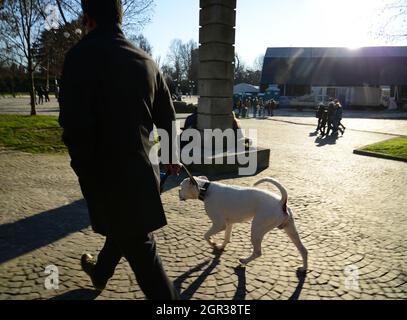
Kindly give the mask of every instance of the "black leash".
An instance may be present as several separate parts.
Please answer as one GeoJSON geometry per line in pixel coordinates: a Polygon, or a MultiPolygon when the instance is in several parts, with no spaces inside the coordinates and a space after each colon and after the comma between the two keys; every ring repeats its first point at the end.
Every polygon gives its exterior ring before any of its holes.
{"type": "MultiPolygon", "coordinates": [[[[169,170],[164,174],[165,175],[161,177],[160,182],[160,193],[162,193],[164,188],[164,185],[169,175],[171,174],[169,170]]],[[[182,166],[185,171],[193,184],[197,187],[199,188],[198,182],[195,179],[192,175],[190,171],[187,169],[185,165],[182,166]]]]}
{"type": "MultiPolygon", "coordinates": [[[[209,181],[204,184],[202,188],[199,188],[199,186],[197,182],[188,169],[183,165],[183,167],[185,171],[189,177],[191,181],[199,190],[199,200],[204,201],[206,196],[206,193],[210,185],[210,183],[209,181]]],[[[163,191],[165,182],[170,174],[170,173],[169,169],[162,177],[160,181],[160,195],[163,191]]]]}

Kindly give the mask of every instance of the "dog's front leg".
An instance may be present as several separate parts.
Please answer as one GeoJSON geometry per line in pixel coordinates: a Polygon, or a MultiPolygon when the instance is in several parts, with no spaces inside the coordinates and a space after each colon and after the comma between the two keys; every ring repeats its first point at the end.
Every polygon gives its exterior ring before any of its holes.
{"type": "Polygon", "coordinates": [[[211,239],[212,236],[216,234],[225,229],[225,226],[223,225],[217,224],[213,224],[211,228],[205,233],[204,238],[212,247],[216,247],[216,243],[214,243],[211,239]]]}
{"type": "Polygon", "coordinates": [[[232,229],[233,225],[231,224],[227,224],[226,226],[225,233],[225,237],[223,242],[222,245],[218,246],[215,247],[220,250],[224,250],[227,245],[230,241],[231,239],[232,229]]]}

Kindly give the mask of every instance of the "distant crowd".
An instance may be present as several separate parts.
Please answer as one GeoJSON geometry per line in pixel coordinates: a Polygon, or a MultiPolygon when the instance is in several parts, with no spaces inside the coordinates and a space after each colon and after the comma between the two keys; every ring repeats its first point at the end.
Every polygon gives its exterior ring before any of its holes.
{"type": "Polygon", "coordinates": [[[234,108],[235,115],[239,118],[250,118],[250,112],[253,118],[264,118],[269,116],[273,116],[273,112],[276,106],[276,102],[273,99],[264,101],[263,99],[259,98],[247,98],[245,99],[240,99],[236,101],[234,108]]]}
{"type": "MultiPolygon", "coordinates": [[[[48,87],[38,86],[36,90],[36,94],[38,97],[38,99],[36,99],[36,104],[44,104],[44,100],[46,102],[50,102],[49,92],[49,88],[48,87]]],[[[58,94],[59,90],[58,86],[56,86],[55,91],[55,95],[58,100],[58,94]]]]}
{"type": "Polygon", "coordinates": [[[50,100],[49,95],[49,91],[48,87],[39,86],[36,90],[38,98],[37,103],[38,104],[44,104],[44,99],[45,97],[45,102],[49,102],[50,100]]]}
{"type": "Polygon", "coordinates": [[[337,134],[339,130],[343,136],[343,134],[346,128],[341,122],[342,120],[343,109],[341,103],[336,99],[330,99],[327,106],[321,103],[318,107],[316,113],[316,117],[318,120],[318,124],[316,130],[318,132],[323,136],[328,136],[330,133],[337,134]]]}

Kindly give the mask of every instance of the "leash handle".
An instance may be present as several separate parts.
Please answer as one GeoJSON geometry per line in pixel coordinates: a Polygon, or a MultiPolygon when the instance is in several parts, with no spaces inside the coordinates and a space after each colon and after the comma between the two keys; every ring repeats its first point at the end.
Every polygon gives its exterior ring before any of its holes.
{"type": "Polygon", "coordinates": [[[162,178],[161,176],[160,183],[160,195],[163,191],[164,187],[164,185],[167,179],[170,174],[170,173],[169,169],[162,178]]]}

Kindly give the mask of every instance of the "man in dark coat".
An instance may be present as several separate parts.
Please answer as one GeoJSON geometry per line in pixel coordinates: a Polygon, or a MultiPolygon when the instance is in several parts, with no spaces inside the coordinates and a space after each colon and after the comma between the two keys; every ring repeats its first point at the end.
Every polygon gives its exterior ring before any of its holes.
{"type": "MultiPolygon", "coordinates": [[[[89,275],[95,288],[103,290],[121,258],[125,257],[135,274],[138,283],[148,299],[176,299],[178,295],[168,278],[158,257],[152,232],[166,225],[166,219],[160,197],[159,184],[159,168],[150,161],[149,156],[153,143],[148,140],[154,124],[171,134],[175,113],[169,90],[156,65],[149,56],[126,40],[121,30],[122,6],[120,0],[82,0],[84,23],[89,33],[66,54],[59,97],[60,107],[60,124],[63,128],[63,139],[68,148],[71,159],[71,165],[78,177],[81,189],[88,206],[92,228],[96,232],[106,236],[106,242],[98,256],[97,263],[90,254],[83,255],[81,261],[83,270],[89,275]]],[[[166,164],[172,174],[179,174],[181,166],[166,164]]]]}

